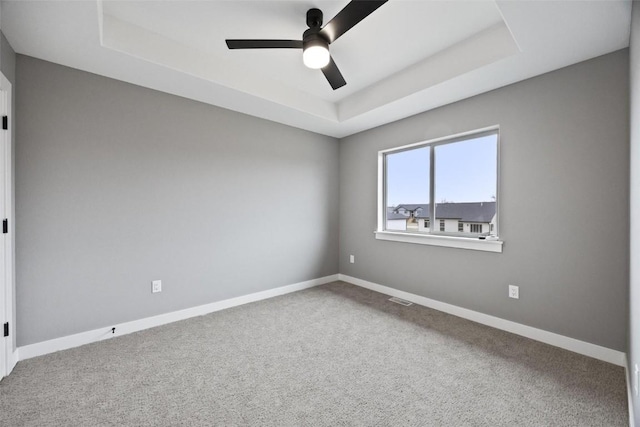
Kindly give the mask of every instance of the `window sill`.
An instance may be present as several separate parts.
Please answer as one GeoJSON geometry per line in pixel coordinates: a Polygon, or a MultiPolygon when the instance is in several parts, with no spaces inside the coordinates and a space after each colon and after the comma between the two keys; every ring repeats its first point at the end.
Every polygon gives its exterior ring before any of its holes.
{"type": "Polygon", "coordinates": [[[436,235],[428,235],[402,232],[380,231],[374,231],[376,239],[381,240],[437,246],[465,249],[501,253],[504,242],[499,240],[483,240],[475,238],[460,237],[436,235]]]}

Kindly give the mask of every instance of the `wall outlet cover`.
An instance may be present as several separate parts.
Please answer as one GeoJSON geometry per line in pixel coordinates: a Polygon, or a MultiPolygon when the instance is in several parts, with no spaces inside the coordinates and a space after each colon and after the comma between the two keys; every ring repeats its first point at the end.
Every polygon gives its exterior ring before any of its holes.
{"type": "Polygon", "coordinates": [[[152,293],[157,293],[162,291],[162,284],[161,280],[155,280],[153,281],[152,282],[152,293]]]}
{"type": "Polygon", "coordinates": [[[518,299],[519,299],[519,288],[518,286],[510,285],[508,287],[508,294],[509,298],[518,299]]]}

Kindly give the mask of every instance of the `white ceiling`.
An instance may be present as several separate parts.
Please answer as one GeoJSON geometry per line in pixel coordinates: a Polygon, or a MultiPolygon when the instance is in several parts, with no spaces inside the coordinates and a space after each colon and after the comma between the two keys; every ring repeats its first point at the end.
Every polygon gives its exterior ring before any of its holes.
{"type": "Polygon", "coordinates": [[[89,0],[83,1],[1,1],[1,28],[16,52],[331,136],[342,137],[629,46],[631,1],[491,1],[423,1],[391,0],[331,45],[331,52],[348,84],[334,92],[320,71],[303,67],[300,50],[227,50],[225,38],[301,39],[307,10],[315,6],[323,11],[325,24],[346,5],[347,1],[104,1],[89,0]]]}

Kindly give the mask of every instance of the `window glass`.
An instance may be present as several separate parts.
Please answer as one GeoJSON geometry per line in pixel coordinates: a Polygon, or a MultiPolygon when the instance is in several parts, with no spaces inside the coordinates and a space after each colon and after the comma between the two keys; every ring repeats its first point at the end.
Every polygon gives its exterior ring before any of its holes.
{"type": "MultiPolygon", "coordinates": [[[[446,144],[436,145],[434,149],[435,163],[435,185],[436,219],[442,219],[467,222],[472,221],[480,223],[471,226],[469,232],[481,235],[483,227],[488,232],[495,213],[497,186],[497,133],[446,144]],[[482,227],[483,222],[486,226],[482,227]]],[[[460,228],[446,227],[442,231],[465,234],[460,228]]]]}
{"type": "Polygon", "coordinates": [[[415,149],[388,154],[386,158],[387,181],[386,186],[386,230],[423,232],[429,230],[429,226],[425,226],[424,219],[429,219],[428,205],[430,194],[430,147],[426,146],[415,149]]]}
{"type": "Polygon", "coordinates": [[[384,222],[385,230],[425,233],[431,232],[469,237],[475,237],[497,233],[498,130],[491,130],[468,135],[452,137],[450,141],[441,139],[431,143],[427,142],[408,148],[380,152],[384,157],[384,186],[383,191],[385,203],[384,222]],[[430,206],[435,206],[435,218],[431,218],[433,210],[430,206]]]}

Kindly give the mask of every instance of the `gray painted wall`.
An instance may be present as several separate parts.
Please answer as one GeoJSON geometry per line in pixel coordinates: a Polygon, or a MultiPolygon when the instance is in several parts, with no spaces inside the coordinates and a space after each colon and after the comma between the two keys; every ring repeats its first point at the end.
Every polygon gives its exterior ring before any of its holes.
{"type": "Polygon", "coordinates": [[[2,32],[0,32],[0,70],[13,85],[15,82],[16,55],[13,49],[2,32]]]}
{"type": "Polygon", "coordinates": [[[18,90],[17,205],[17,309],[20,328],[19,346],[282,286],[337,273],[338,231],[338,140],[31,58],[17,55],[18,90]],[[163,292],[151,294],[151,280],[162,279],[163,292]]]}
{"type": "Polygon", "coordinates": [[[340,273],[352,276],[625,352],[627,330],[629,189],[628,50],[623,50],[343,139],[340,150],[340,273]],[[501,159],[500,228],[505,244],[501,254],[375,240],[377,156],[378,150],[490,126],[501,125],[501,159]],[[507,284],[520,285],[520,300],[507,298],[507,284]],[[356,264],[349,264],[349,254],[355,254],[356,264]]]}
{"type": "MultiPolygon", "coordinates": [[[[628,353],[629,373],[633,378],[635,365],[640,365],[640,6],[634,1],[632,12],[632,21],[630,43],[630,107],[631,111],[630,118],[630,142],[631,146],[630,165],[631,169],[630,186],[630,294],[629,339],[628,353]]],[[[640,426],[640,399],[632,394],[632,402],[635,421],[635,425],[640,426]]],[[[636,380],[630,377],[630,384],[634,385],[636,380]]]]}

